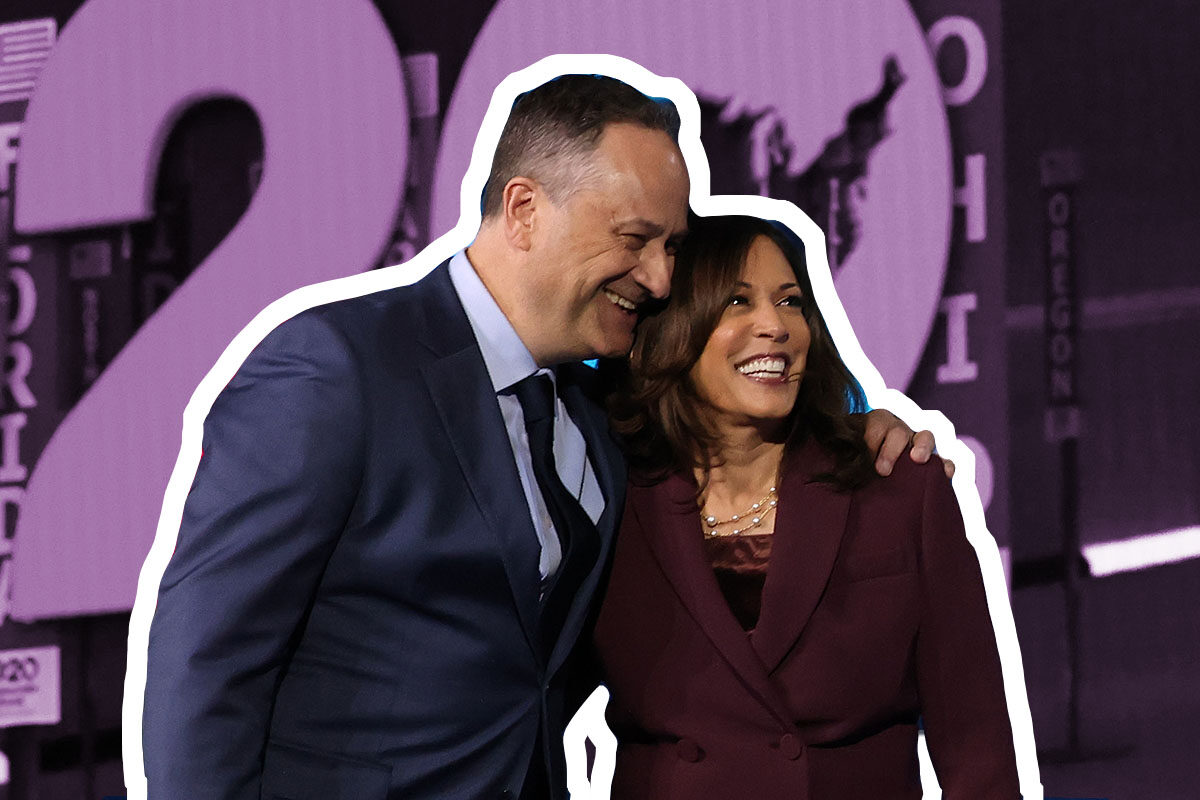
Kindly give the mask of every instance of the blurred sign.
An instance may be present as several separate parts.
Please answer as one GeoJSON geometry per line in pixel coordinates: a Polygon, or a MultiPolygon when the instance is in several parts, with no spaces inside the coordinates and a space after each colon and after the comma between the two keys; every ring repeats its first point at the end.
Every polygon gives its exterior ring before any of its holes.
{"type": "Polygon", "coordinates": [[[0,25],[0,103],[27,101],[31,95],[38,76],[49,55],[57,36],[57,21],[51,17],[43,19],[29,20],[0,25]]]}
{"type": "Polygon", "coordinates": [[[1079,438],[1080,416],[1076,386],[1079,303],[1076,285],[1075,190],[1082,173],[1078,154],[1071,150],[1044,152],[1040,163],[1046,225],[1046,268],[1045,343],[1047,378],[1047,408],[1045,418],[1045,439],[1052,442],[1079,438]]]}
{"type": "Polygon", "coordinates": [[[0,727],[7,727],[40,724],[57,725],[61,720],[60,650],[58,646],[41,647],[0,650],[0,727]]]}

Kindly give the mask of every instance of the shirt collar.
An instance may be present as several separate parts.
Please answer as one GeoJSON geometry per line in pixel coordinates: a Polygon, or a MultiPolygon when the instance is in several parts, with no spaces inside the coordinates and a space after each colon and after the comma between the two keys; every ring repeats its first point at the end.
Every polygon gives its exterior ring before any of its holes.
{"type": "Polygon", "coordinates": [[[476,272],[463,250],[451,257],[448,269],[452,283],[462,303],[478,344],[495,392],[500,392],[539,370],[534,359],[476,272]]]}

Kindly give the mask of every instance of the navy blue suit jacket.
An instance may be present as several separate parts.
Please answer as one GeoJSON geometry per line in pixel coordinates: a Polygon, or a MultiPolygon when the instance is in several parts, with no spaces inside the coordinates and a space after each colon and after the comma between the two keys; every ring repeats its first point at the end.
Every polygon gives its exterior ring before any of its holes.
{"type": "Polygon", "coordinates": [[[165,800],[460,798],[516,796],[532,756],[548,759],[552,785],[564,786],[561,731],[573,709],[566,707],[566,663],[598,584],[623,502],[625,468],[597,401],[595,374],[583,364],[559,368],[560,391],[586,442],[607,505],[600,521],[601,555],[578,591],[562,634],[547,654],[537,646],[538,544],[492,386],[466,316],[444,264],[418,283],[309,309],[269,333],[218,398],[205,421],[202,458],[186,506],[176,549],[162,580],[150,637],[142,740],[150,797],[165,800]],[[540,725],[547,752],[532,754],[540,725]]]}

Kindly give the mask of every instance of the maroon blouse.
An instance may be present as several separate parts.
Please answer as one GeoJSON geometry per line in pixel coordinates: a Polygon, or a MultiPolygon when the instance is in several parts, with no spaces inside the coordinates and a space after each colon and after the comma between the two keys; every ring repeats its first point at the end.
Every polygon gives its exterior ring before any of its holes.
{"type": "Polygon", "coordinates": [[[719,587],[735,617],[745,631],[750,632],[756,627],[760,615],[762,594],[771,550],[773,533],[730,536],[705,537],[704,543],[707,556],[712,565],[719,587]]]}

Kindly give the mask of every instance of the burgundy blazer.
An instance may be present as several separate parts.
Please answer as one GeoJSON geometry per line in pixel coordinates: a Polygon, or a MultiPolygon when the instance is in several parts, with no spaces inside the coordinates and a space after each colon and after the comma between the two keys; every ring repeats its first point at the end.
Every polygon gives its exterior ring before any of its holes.
{"type": "Polygon", "coordinates": [[[1021,795],[998,655],[976,555],[966,538],[955,496],[938,458],[923,466],[901,457],[892,475],[849,493],[810,480],[829,466],[829,456],[812,444],[786,460],[780,483],[775,534],[758,627],[749,635],[737,625],[705,557],[692,479],[676,475],[654,486],[630,486],[608,589],[595,627],[594,642],[612,697],[607,720],[620,741],[612,799],[776,798],[794,800],[919,800],[921,793],[916,747],[919,716],[946,800],[1013,800],[1021,795]]]}

